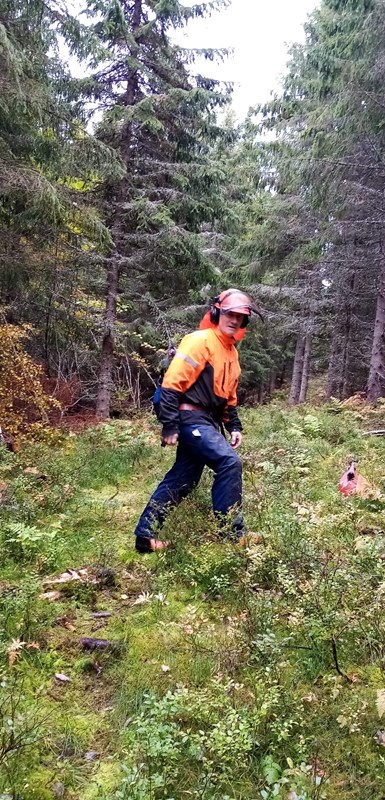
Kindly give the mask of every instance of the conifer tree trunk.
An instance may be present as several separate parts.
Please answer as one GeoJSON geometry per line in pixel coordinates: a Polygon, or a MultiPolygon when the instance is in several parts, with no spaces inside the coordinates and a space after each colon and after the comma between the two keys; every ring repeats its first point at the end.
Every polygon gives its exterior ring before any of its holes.
{"type": "Polygon", "coordinates": [[[52,313],[52,307],[54,295],[52,291],[48,296],[47,301],[47,307],[45,316],[44,335],[44,349],[45,367],[48,378],[52,377],[51,366],[50,350],[49,343],[50,332],[52,313]]]}
{"type": "Polygon", "coordinates": [[[118,262],[116,256],[112,256],[110,260],[107,276],[106,305],[104,319],[104,329],[98,385],[98,389],[96,405],[96,417],[99,421],[110,417],[110,406],[112,386],[112,374],[114,354],[117,304],[117,296],[119,276],[118,262]]]}
{"type": "Polygon", "coordinates": [[[341,392],[342,399],[345,399],[351,395],[350,366],[351,340],[352,336],[352,319],[351,308],[348,306],[346,314],[346,323],[343,354],[342,363],[342,372],[341,376],[342,384],[342,394],[341,392]]]}
{"type": "Polygon", "coordinates": [[[385,346],[385,266],[381,273],[377,297],[377,304],[372,347],[369,376],[367,387],[367,398],[368,402],[373,403],[383,395],[385,380],[385,346]]]}
{"type": "Polygon", "coordinates": [[[329,399],[332,397],[339,397],[341,388],[341,359],[340,346],[341,332],[337,324],[335,324],[334,328],[331,351],[328,370],[328,377],[326,391],[326,398],[329,399]]]}
{"type": "Polygon", "coordinates": [[[357,271],[353,268],[347,281],[344,294],[340,291],[336,301],[336,316],[334,320],[331,354],[329,362],[328,379],[326,394],[327,399],[333,396],[343,400],[352,394],[353,389],[352,384],[352,372],[354,368],[354,323],[354,312],[356,304],[357,280],[357,271]]]}
{"type": "Polygon", "coordinates": [[[294,360],[292,378],[289,399],[289,405],[297,405],[299,401],[304,360],[305,348],[305,337],[298,335],[294,360]]]}
{"type": "Polygon", "coordinates": [[[311,350],[312,338],[310,333],[308,333],[305,338],[304,353],[302,373],[301,380],[299,396],[298,402],[303,404],[306,400],[308,385],[310,370],[311,350]]]}
{"type": "Polygon", "coordinates": [[[278,388],[282,387],[286,376],[287,364],[287,362],[286,357],[281,368],[276,381],[276,385],[278,388]]]}
{"type": "MultiPolygon", "coordinates": [[[[119,271],[117,253],[111,256],[107,274],[106,306],[104,320],[105,333],[103,337],[96,406],[96,418],[100,420],[109,418],[112,387],[112,376],[114,360],[116,323],[117,317],[117,295],[119,283],[119,271]]],[[[126,83],[126,90],[121,103],[126,106],[132,106],[135,102],[138,90],[138,79],[137,68],[127,70],[126,83]]],[[[120,215],[117,215],[112,226],[112,234],[115,245],[121,244],[123,236],[122,221],[120,215]]],[[[134,0],[132,20],[134,34],[140,25],[142,9],[142,0],[134,0]]],[[[121,148],[123,157],[128,161],[131,141],[131,129],[127,126],[124,144],[121,148]]],[[[125,182],[122,181],[115,195],[116,201],[121,204],[125,201],[125,182]]]]}

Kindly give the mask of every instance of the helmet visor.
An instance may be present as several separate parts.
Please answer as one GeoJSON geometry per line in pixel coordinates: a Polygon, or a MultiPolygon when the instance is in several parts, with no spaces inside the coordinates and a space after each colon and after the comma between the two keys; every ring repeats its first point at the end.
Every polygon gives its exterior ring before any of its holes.
{"type": "Polygon", "coordinates": [[[229,306],[225,307],[220,306],[220,310],[222,314],[229,314],[227,313],[233,312],[241,314],[250,316],[251,312],[251,306],[239,305],[234,304],[234,305],[229,306]]]}
{"type": "Polygon", "coordinates": [[[251,314],[256,314],[263,320],[262,314],[254,303],[252,298],[246,293],[240,290],[234,289],[230,289],[222,293],[219,297],[216,306],[220,309],[220,313],[226,314],[232,312],[242,314],[246,316],[251,316],[251,314]]]}

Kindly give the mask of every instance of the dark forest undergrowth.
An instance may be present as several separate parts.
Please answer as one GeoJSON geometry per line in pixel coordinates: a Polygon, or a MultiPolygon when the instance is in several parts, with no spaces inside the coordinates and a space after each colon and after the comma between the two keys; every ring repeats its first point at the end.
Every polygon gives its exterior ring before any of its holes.
{"type": "Polygon", "coordinates": [[[363,435],[363,431],[384,426],[385,411],[332,403],[321,408],[305,407],[291,411],[278,406],[242,412],[244,427],[245,513],[250,530],[257,533],[246,550],[219,538],[210,510],[210,475],[206,475],[196,493],[170,516],[164,533],[175,545],[168,553],[141,557],[134,552],[132,531],[144,503],[174,455],[159,448],[157,427],[150,417],[106,424],[78,435],[54,433],[55,442],[27,445],[18,455],[0,451],[1,532],[0,573],[1,596],[0,798],[51,800],[58,797],[80,800],[147,800],[200,798],[204,800],[321,800],[383,800],[385,772],[385,544],[385,494],[384,439],[363,435]],[[373,486],[364,497],[341,498],[336,487],[350,456],[358,457],[361,471],[373,486]],[[90,639],[102,640],[94,650],[90,639]]]}

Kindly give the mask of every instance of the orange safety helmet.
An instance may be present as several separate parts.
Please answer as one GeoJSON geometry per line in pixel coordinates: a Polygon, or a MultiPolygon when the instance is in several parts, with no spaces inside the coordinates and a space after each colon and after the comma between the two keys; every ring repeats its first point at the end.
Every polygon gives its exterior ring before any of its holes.
{"type": "Polygon", "coordinates": [[[210,309],[203,318],[200,324],[200,329],[214,328],[218,325],[220,313],[226,313],[233,311],[244,314],[240,330],[233,336],[238,342],[243,338],[247,324],[252,313],[257,314],[263,320],[262,314],[255,305],[252,299],[248,294],[237,289],[227,289],[217,296],[213,298],[210,309]]]}

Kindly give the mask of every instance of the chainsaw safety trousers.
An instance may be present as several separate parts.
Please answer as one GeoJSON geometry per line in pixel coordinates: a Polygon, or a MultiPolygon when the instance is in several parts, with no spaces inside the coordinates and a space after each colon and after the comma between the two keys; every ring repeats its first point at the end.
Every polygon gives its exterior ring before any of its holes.
{"type": "Polygon", "coordinates": [[[150,550],[149,539],[154,538],[163,524],[169,511],[191,492],[198,484],[205,465],[213,471],[215,476],[212,488],[212,503],[214,513],[221,525],[231,522],[234,533],[239,537],[244,534],[243,520],[241,511],[242,495],[242,466],[240,458],[222,434],[218,426],[206,416],[195,412],[184,412],[180,424],[176,460],[151,497],[140,518],[135,531],[137,549],[142,552],[150,550]]]}

